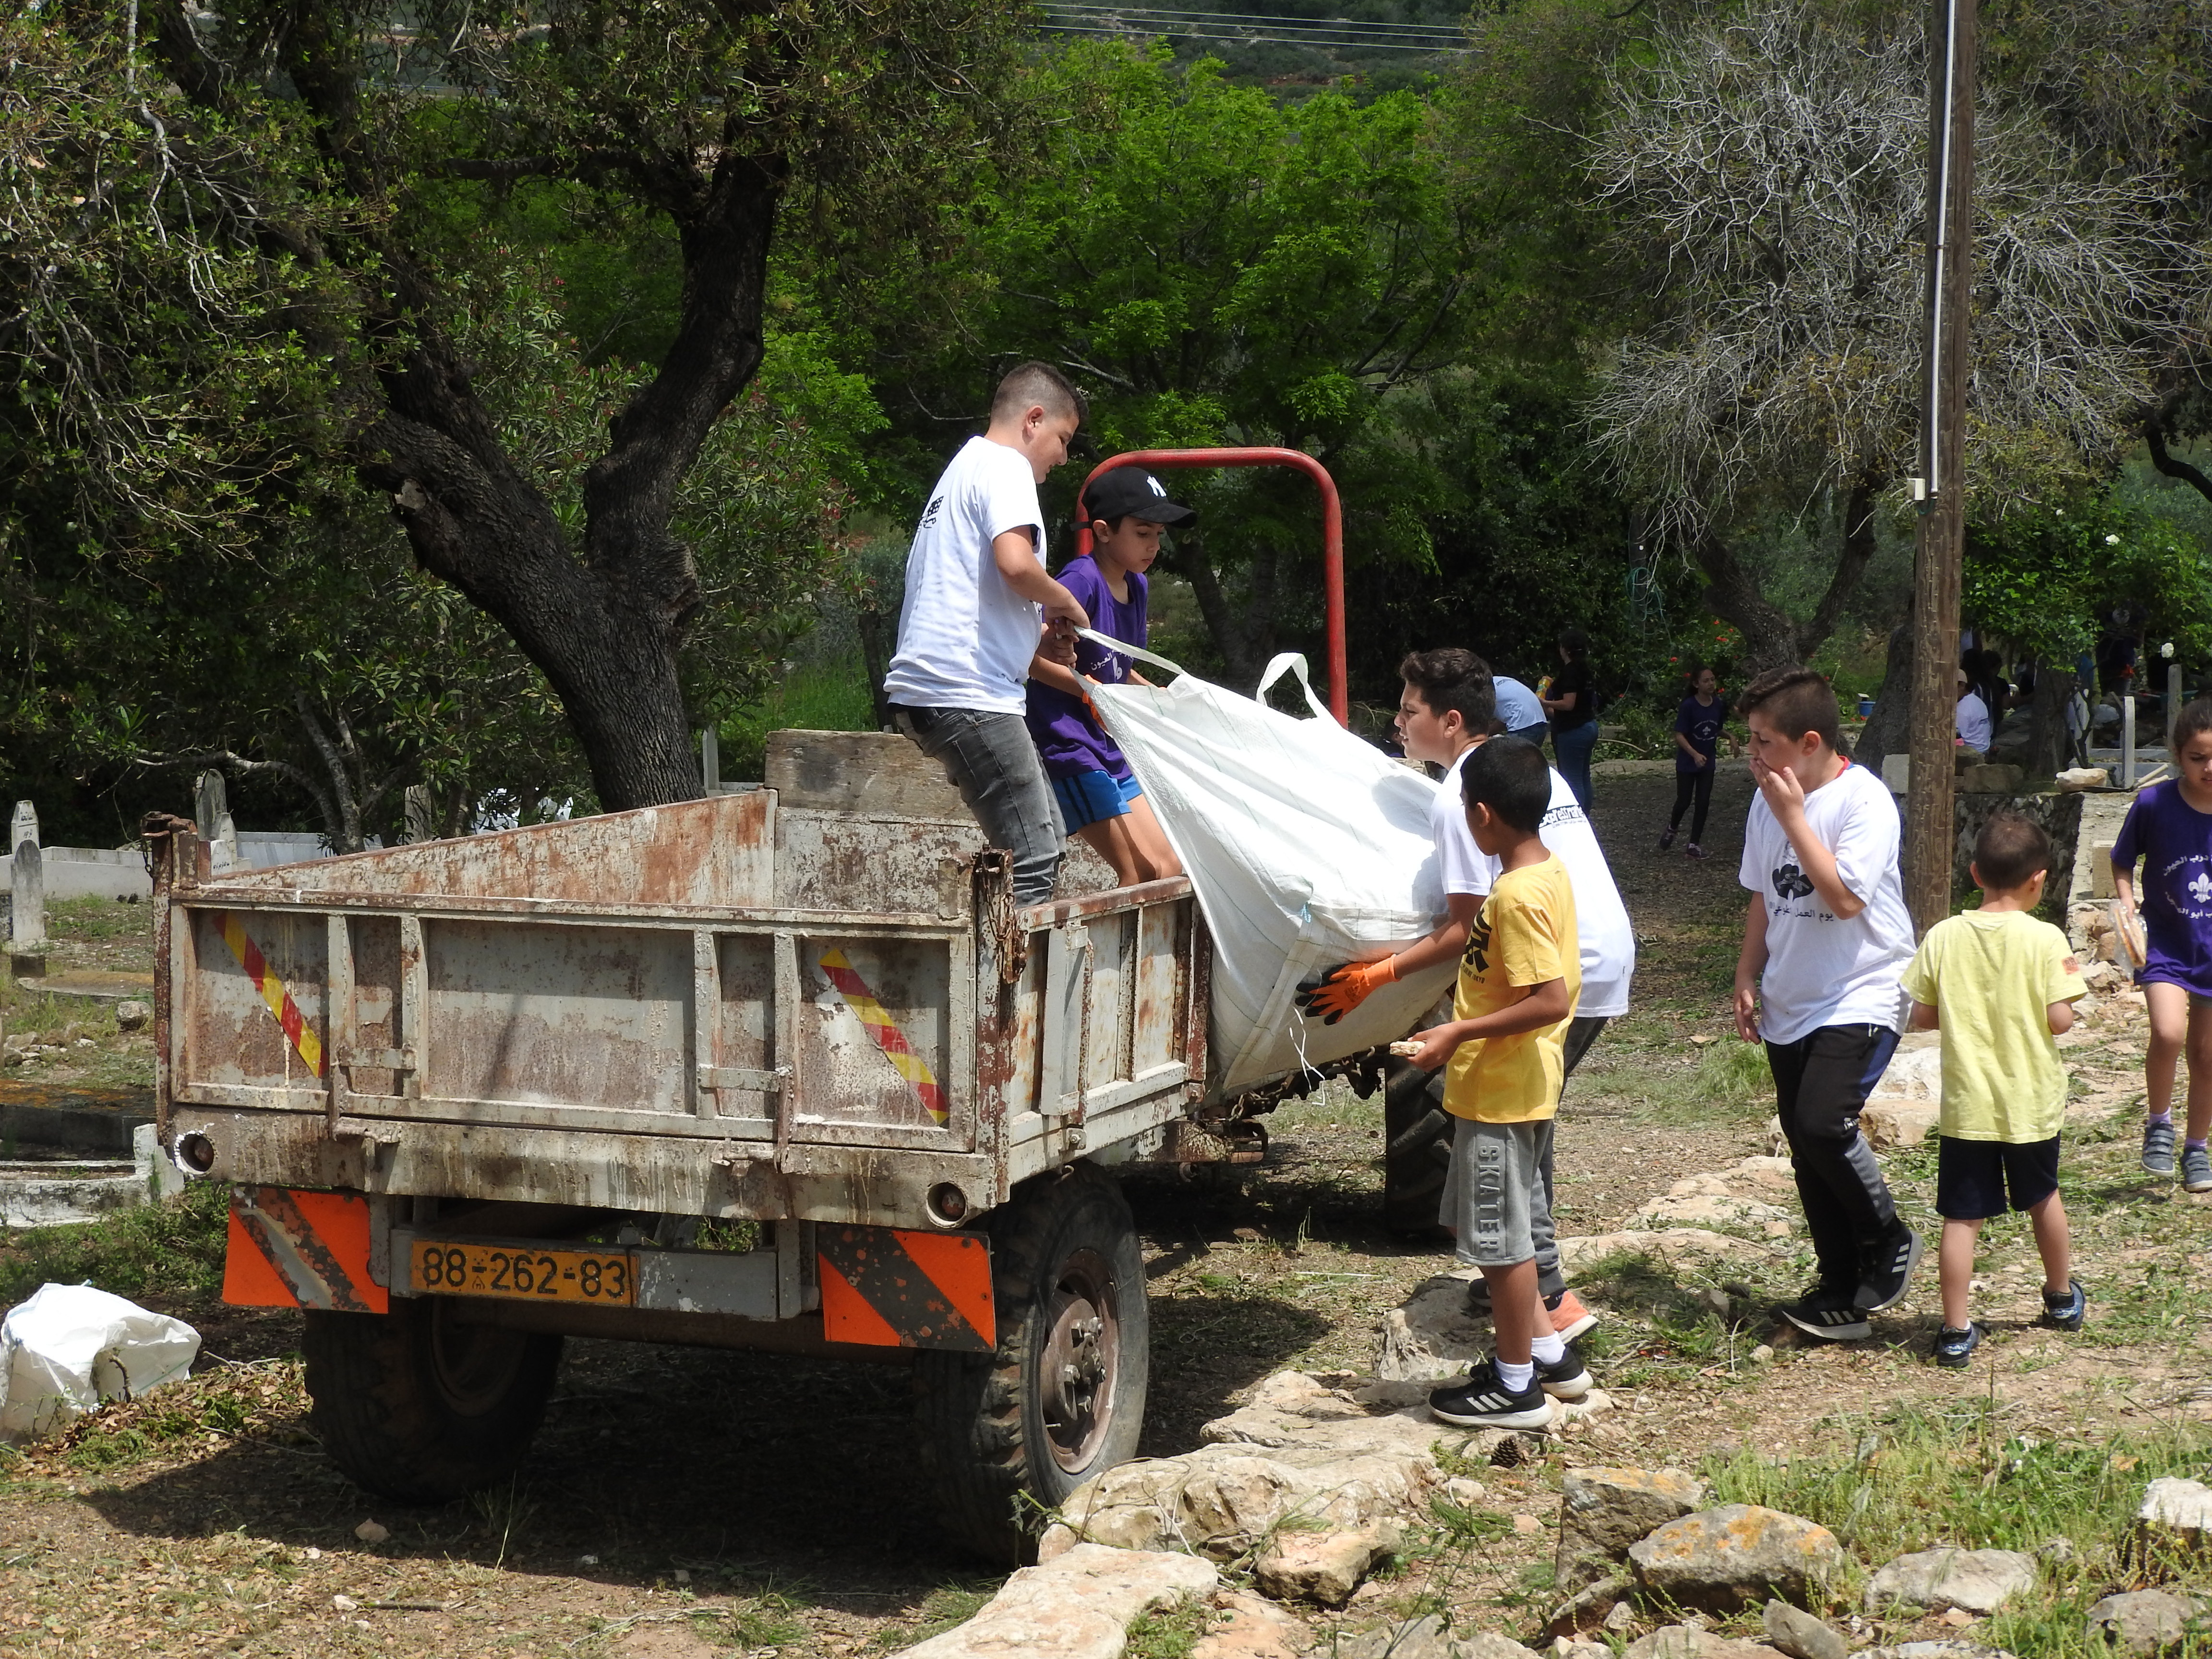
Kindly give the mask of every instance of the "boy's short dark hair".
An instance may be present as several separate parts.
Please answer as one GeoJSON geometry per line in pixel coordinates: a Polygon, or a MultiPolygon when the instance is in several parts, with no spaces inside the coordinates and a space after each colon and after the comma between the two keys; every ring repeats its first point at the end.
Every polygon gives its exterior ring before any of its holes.
{"type": "Polygon", "coordinates": [[[1737,711],[1747,717],[1753,712],[1762,712],[1770,724],[1794,742],[1809,732],[1817,734],[1828,749],[1839,751],[1841,744],[1838,705],[1832,686],[1818,672],[1807,668],[1773,670],[1757,677],[1741,696],[1737,711]]]}
{"type": "Polygon", "coordinates": [[[1476,654],[1457,647],[1409,653],[1399,665],[1400,678],[1417,691],[1432,714],[1458,711],[1469,732],[1481,736],[1502,730],[1497,717],[1493,676],[1487,664],[1476,654]]]}
{"type": "Polygon", "coordinates": [[[1977,837],[1972,861],[1984,889],[2009,890],[2022,886],[2039,873],[2048,870],[2052,854],[2052,842],[2042,826],[2017,811],[2002,811],[1993,814],[1977,837]]]}
{"type": "Polygon", "coordinates": [[[1031,361],[1016,367],[1001,380],[994,394],[990,410],[993,421],[1018,417],[1032,406],[1042,407],[1048,416],[1056,419],[1073,414],[1079,422],[1087,417],[1087,399],[1060,371],[1045,362],[1031,361]]]}
{"type": "Polygon", "coordinates": [[[1495,738],[1474,750],[1462,766],[1462,797],[1465,805],[1486,805],[1503,823],[1523,834],[1535,834],[1551,802],[1550,769],[1541,750],[1526,741],[1510,738],[1495,738]]]}

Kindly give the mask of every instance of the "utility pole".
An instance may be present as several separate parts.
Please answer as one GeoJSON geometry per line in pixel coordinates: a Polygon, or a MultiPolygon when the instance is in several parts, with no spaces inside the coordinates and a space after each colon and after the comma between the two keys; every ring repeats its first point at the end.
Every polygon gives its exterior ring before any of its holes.
{"type": "Polygon", "coordinates": [[[1920,933],[1950,913],[1955,833],[1954,747],[1964,519],[1964,430],[1972,290],[1974,113],[1977,58],[1976,0],[1932,0],[1928,30],[1929,88],[1929,179],[1926,221],[1927,302],[1921,479],[1915,482],[1920,514],[1914,583],[1909,785],[1905,800],[1904,884],[1907,905],[1920,933]]]}

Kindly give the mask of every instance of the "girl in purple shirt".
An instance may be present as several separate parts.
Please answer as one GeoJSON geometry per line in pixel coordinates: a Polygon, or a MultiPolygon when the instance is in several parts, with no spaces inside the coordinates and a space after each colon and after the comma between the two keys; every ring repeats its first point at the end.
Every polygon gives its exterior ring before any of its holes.
{"type": "MultiPolygon", "coordinates": [[[[1032,665],[1027,690],[1027,722],[1068,831],[1082,838],[1113,867],[1120,885],[1182,874],[1182,867],[1125,757],[1102,727],[1084,690],[1085,682],[1146,684],[1129,659],[1087,641],[1078,641],[1072,665],[1040,653],[1032,665]]],[[[1171,501],[1157,478],[1132,468],[1115,468],[1091,482],[1079,508],[1091,522],[1091,553],[1070,561],[1058,578],[1091,617],[1093,630],[1136,646],[1147,640],[1146,572],[1158,556],[1164,526],[1194,522],[1195,512],[1171,501]]]]}
{"type": "Polygon", "coordinates": [[[2136,977],[2145,993],[2150,1030],[2146,1069],[2148,1115],[2141,1163],[2150,1174],[2175,1174],[2175,1138],[2171,1108],[2179,1062],[2186,1048],[2189,1067],[2185,1138],[2181,1150],[2180,1175],[2187,1192],[2212,1191],[2212,1156],[2207,1150],[2208,1130],[2212,1130],[2212,699],[2197,699],[2180,710],[2171,738],[2177,776],[2142,790],[2135,799],[2112,852],[2114,886],[2124,914],[2140,914],[2146,939],[2145,962],[2136,977]],[[2144,865],[2140,897],[2134,871],[2138,860],[2144,865]]]}

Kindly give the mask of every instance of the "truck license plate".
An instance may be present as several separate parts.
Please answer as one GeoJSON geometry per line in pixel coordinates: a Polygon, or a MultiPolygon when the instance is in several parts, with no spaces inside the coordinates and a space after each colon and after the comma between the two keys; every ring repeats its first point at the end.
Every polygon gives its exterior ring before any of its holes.
{"type": "Polygon", "coordinates": [[[636,1298],[635,1267],[629,1254],[557,1249],[538,1250],[510,1246],[471,1245],[417,1240],[411,1244],[411,1284],[418,1292],[634,1306],[636,1298]]]}

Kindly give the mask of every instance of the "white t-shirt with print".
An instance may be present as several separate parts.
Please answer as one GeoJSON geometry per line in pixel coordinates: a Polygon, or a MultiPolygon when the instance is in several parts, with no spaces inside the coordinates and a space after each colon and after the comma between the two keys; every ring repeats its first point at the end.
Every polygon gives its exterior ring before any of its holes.
{"type": "MultiPolygon", "coordinates": [[[[1551,802],[1539,829],[1542,841],[1565,866],[1576,902],[1582,982],[1577,1015],[1614,1018],[1627,1012],[1635,957],[1635,935],[1593,829],[1563,776],[1551,770],[1551,802]]],[[[1462,791],[1461,769],[1477,744],[1462,752],[1446,773],[1430,814],[1445,893],[1486,896],[1502,869],[1501,861],[1481,853],[1468,827],[1462,791]]]]}
{"type": "Polygon", "coordinates": [[[1806,796],[1805,814],[1811,833],[1834,854],[1840,880],[1864,905],[1851,919],[1838,919],[1820,901],[1763,795],[1754,797],[1750,808],[1740,874],[1741,884],[1765,902],[1768,959],[1760,981],[1761,1035],[1768,1042],[1791,1043],[1823,1026],[1862,1024],[1903,1029],[1902,973],[1915,953],[1915,933],[1903,899],[1899,857],[1902,830],[1898,807],[1883,782],[1865,768],[1847,763],[1840,775],[1806,796]]]}
{"type": "Polygon", "coordinates": [[[970,439],[943,472],[921,515],[909,552],[896,649],[884,680],[889,701],[906,707],[962,708],[1022,714],[1026,708],[1025,683],[1041,635],[1041,607],[1015,593],[996,568],[992,544],[1000,533],[1031,528],[1041,569],[1044,553],[1044,524],[1030,462],[1020,451],[980,436],[970,439]]]}

